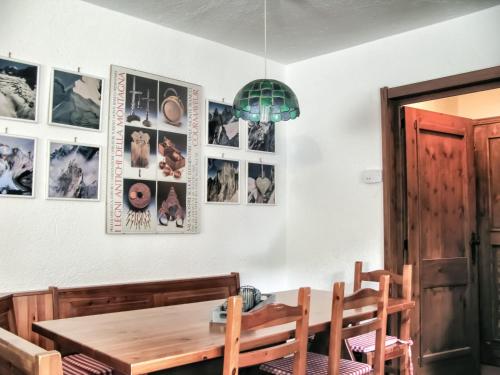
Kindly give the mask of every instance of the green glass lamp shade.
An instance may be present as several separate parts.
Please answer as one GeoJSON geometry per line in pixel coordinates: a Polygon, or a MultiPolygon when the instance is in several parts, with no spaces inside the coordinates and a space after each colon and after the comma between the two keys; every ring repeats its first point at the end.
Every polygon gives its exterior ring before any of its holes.
{"type": "Polygon", "coordinates": [[[300,115],[300,111],[297,97],[290,87],[280,81],[269,79],[259,79],[250,82],[243,87],[237,94],[234,100],[233,107],[234,116],[248,121],[257,122],[276,122],[294,119],[300,115]]]}

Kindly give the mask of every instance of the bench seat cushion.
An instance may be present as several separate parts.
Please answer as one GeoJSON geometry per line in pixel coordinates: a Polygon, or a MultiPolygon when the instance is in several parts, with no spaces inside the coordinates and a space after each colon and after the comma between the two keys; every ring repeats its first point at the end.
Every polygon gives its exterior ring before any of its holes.
{"type": "MultiPolygon", "coordinates": [[[[347,339],[347,342],[352,351],[362,353],[375,352],[375,347],[376,333],[377,332],[374,331],[361,335],[353,337],[347,339]]],[[[390,346],[398,342],[398,338],[393,336],[386,336],[385,343],[385,347],[390,346]]]]}
{"type": "MultiPolygon", "coordinates": [[[[292,375],[293,371],[293,356],[292,356],[270,361],[260,366],[260,370],[275,375],[292,375]]],[[[307,354],[307,366],[306,375],[328,375],[328,356],[309,352],[307,354]]],[[[370,374],[372,370],[371,366],[363,363],[341,359],[340,362],[340,375],[359,375],[370,374]]]]}
{"type": "Polygon", "coordinates": [[[112,375],[114,370],[110,367],[98,361],[83,354],[73,354],[63,358],[63,375],[112,375]]]}

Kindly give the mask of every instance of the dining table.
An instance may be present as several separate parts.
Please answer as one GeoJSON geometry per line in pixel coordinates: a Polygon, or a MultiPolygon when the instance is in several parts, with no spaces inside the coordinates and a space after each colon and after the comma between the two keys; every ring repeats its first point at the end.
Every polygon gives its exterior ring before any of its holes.
{"type": "MultiPolygon", "coordinates": [[[[225,335],[220,325],[210,324],[212,313],[224,300],[209,301],[112,313],[36,322],[32,324],[33,331],[55,342],[58,348],[65,353],[83,353],[114,368],[116,372],[125,375],[138,375],[218,358],[223,356],[225,335]]],[[[241,338],[241,351],[286,341],[293,337],[295,326],[293,322],[288,324],[243,332],[241,338]]],[[[330,325],[332,292],[312,289],[309,324],[309,335],[327,331],[330,325]]],[[[376,311],[376,305],[344,311],[344,323],[348,324],[350,319],[371,319],[376,311]]],[[[274,302],[296,306],[298,289],[274,293],[274,302]]],[[[414,307],[414,302],[389,298],[388,313],[393,314],[414,307]]]]}

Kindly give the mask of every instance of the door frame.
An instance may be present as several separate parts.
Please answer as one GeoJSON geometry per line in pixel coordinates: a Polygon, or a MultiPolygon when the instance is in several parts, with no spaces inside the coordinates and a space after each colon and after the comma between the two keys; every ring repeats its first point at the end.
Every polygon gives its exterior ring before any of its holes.
{"type": "MultiPolygon", "coordinates": [[[[387,87],[380,88],[381,98],[382,152],[383,170],[383,203],[384,225],[384,267],[393,272],[401,273],[405,260],[410,259],[408,252],[407,233],[406,198],[407,194],[406,181],[406,164],[405,131],[401,125],[400,108],[405,105],[430,100],[500,88],[500,66],[489,68],[451,76],[391,88],[387,87]]],[[[418,374],[418,363],[415,359],[420,358],[420,347],[416,346],[415,350],[414,363],[418,374]]]]}

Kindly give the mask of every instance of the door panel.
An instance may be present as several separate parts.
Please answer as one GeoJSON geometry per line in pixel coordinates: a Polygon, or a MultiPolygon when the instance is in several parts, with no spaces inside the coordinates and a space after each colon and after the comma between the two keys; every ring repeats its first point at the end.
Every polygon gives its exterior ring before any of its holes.
{"type": "Polygon", "coordinates": [[[449,373],[468,375],[479,373],[477,350],[477,331],[474,326],[475,318],[475,270],[471,261],[469,239],[475,225],[475,212],[471,134],[472,120],[411,108],[405,108],[407,163],[407,181],[408,249],[409,259],[415,269],[414,287],[417,306],[412,320],[414,324],[413,335],[418,355],[417,368],[424,374],[442,374],[442,369],[446,367],[449,373]]]}
{"type": "Polygon", "coordinates": [[[475,155],[478,185],[478,223],[480,242],[479,251],[480,283],[481,344],[481,361],[488,364],[500,366],[500,223],[500,118],[486,120],[484,125],[480,119],[474,129],[475,147],[475,155]]]}

